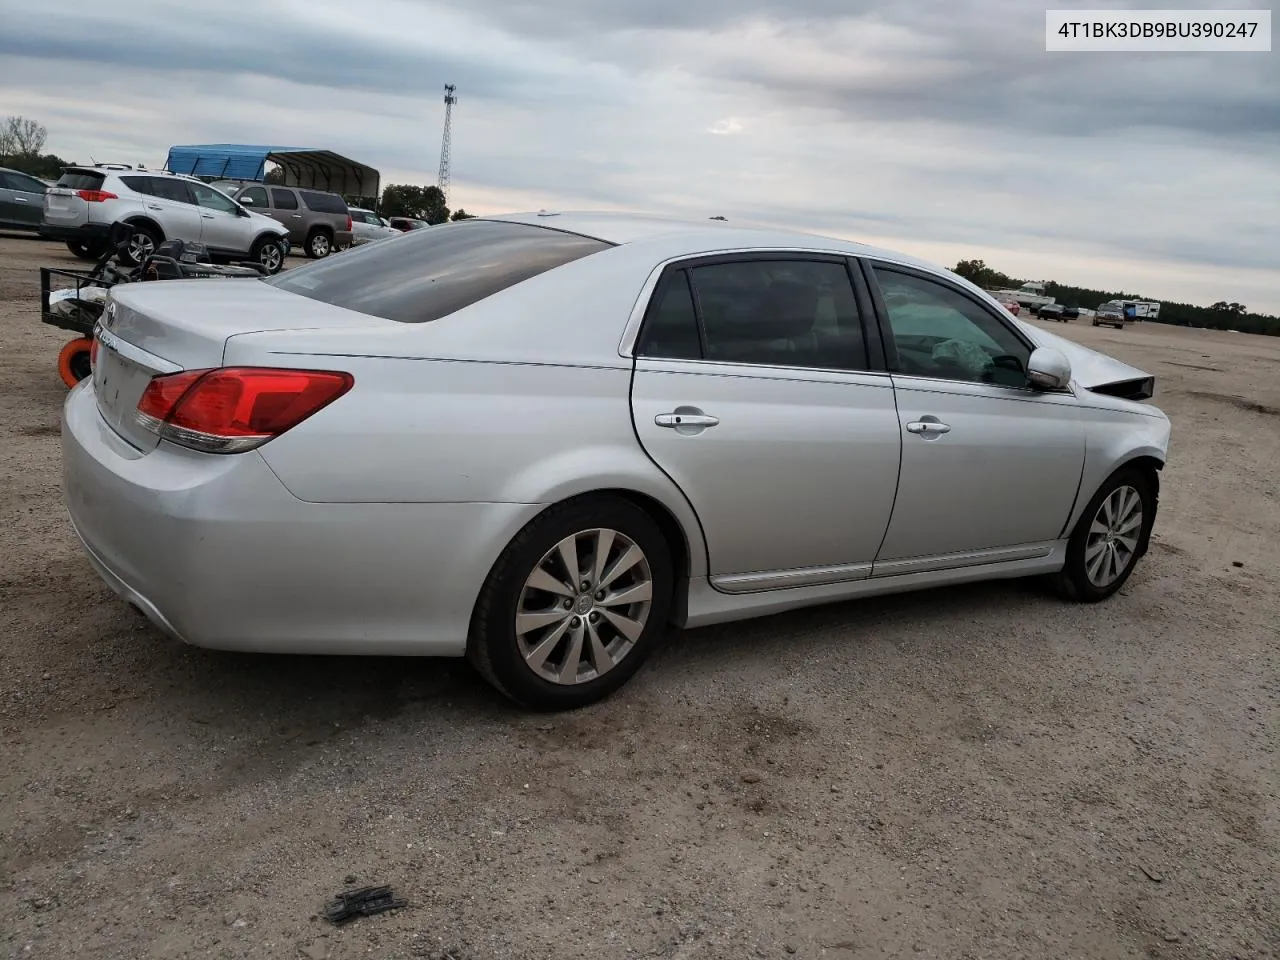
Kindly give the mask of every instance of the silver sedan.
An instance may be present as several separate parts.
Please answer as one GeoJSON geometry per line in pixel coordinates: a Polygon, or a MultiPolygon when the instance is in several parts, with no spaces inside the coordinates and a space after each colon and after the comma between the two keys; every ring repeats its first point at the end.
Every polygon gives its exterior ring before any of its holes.
{"type": "Polygon", "coordinates": [[[996,578],[1044,576],[1074,601],[1100,601],[1117,592],[1148,547],[1171,429],[1147,374],[1015,319],[985,292],[943,269],[885,250],[809,235],[635,216],[545,213],[470,220],[411,233],[263,280],[167,282],[116,287],[99,328],[93,374],[67,396],[63,428],[66,505],[90,561],[114,590],[175,639],[217,649],[305,653],[466,656],[500,691],[529,706],[571,708],[603,698],[634,674],[669,624],[692,627],[857,597],[996,578]]]}

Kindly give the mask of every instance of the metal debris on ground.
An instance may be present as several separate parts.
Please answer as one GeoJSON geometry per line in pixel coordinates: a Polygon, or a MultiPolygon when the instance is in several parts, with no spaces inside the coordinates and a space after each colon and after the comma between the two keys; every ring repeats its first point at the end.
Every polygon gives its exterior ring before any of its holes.
{"type": "Polygon", "coordinates": [[[326,905],[322,914],[325,919],[336,925],[342,925],[358,917],[372,915],[407,906],[407,900],[395,898],[389,886],[375,886],[341,893],[326,905]]]}

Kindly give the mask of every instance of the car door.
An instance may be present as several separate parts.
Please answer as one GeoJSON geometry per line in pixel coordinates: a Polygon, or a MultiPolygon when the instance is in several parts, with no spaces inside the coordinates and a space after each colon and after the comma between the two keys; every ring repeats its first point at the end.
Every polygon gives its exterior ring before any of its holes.
{"type": "Polygon", "coordinates": [[[901,474],[891,521],[874,566],[877,576],[1044,556],[1063,532],[1079,486],[1085,452],[1085,432],[1074,395],[1068,390],[1051,393],[1034,391],[1025,376],[1033,345],[1003,316],[961,287],[929,273],[887,263],[864,260],[894,381],[903,447],[901,474]]]}
{"type": "Polygon", "coordinates": [[[195,198],[202,224],[201,240],[211,252],[226,255],[247,256],[253,239],[254,223],[235,202],[217,190],[204,184],[190,183],[190,187],[195,198]]]}
{"type": "Polygon", "coordinates": [[[306,240],[305,216],[300,206],[297,195],[292,189],[273,187],[270,189],[271,201],[271,208],[265,212],[290,230],[289,238],[292,246],[300,246],[306,240]]]}
{"type": "Polygon", "coordinates": [[[166,239],[178,239],[197,242],[201,237],[202,223],[187,181],[173,177],[158,177],[130,177],[121,179],[133,187],[136,180],[142,183],[134,189],[141,189],[144,185],[148,190],[143,203],[146,213],[160,225],[166,239]]]}
{"type": "Polygon", "coordinates": [[[636,342],[631,406],[638,438],[647,454],[679,486],[696,512],[706,538],[711,584],[730,593],[856,580],[867,577],[890,517],[897,480],[901,442],[890,377],[870,364],[863,322],[870,319],[870,300],[857,290],[846,258],[778,253],[701,258],[667,266],[650,302],[636,342]]]}
{"type": "Polygon", "coordinates": [[[0,172],[0,220],[19,227],[36,228],[42,223],[44,194],[47,188],[42,182],[26,175],[10,171],[0,172]]]}

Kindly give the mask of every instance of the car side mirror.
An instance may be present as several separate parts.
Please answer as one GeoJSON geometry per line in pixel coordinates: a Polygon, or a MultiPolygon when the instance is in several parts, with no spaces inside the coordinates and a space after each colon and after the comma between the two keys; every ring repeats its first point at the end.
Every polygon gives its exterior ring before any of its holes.
{"type": "Polygon", "coordinates": [[[1028,381],[1033,388],[1040,390],[1060,390],[1066,388],[1070,382],[1071,376],[1070,362],[1062,352],[1053,348],[1041,347],[1034,350],[1029,359],[1027,373],[1028,381]]]}

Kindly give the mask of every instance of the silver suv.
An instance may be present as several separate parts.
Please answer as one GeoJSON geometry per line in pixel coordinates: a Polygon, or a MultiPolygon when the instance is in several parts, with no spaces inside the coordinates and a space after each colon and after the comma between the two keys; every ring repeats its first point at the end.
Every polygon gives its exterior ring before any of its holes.
{"type": "Polygon", "coordinates": [[[280,271],[289,248],[288,231],[273,219],[250,211],[221,192],[195,178],[163,171],[134,170],[126,166],[66,167],[58,182],[45,193],[40,236],[65,241],[72,252],[85,259],[96,259],[105,252],[107,235],[113,222],[126,222],[137,229],[124,258],[138,263],[166,239],[203,242],[214,262],[252,260],[260,263],[272,274],[280,271]]]}

